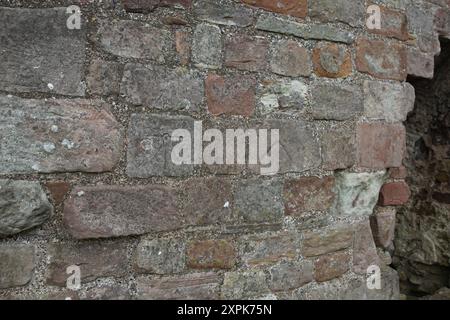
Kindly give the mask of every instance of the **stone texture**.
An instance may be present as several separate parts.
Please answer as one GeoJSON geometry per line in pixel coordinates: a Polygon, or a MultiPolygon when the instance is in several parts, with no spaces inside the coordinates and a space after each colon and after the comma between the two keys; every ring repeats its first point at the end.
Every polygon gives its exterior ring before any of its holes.
{"type": "Polygon", "coordinates": [[[185,213],[186,220],[189,225],[204,225],[230,223],[233,220],[232,211],[234,204],[234,199],[232,189],[231,181],[227,179],[219,177],[211,177],[209,178],[196,178],[190,179],[184,182],[178,191],[181,205],[181,211],[185,213]]]}
{"type": "Polygon", "coordinates": [[[164,7],[189,8],[192,4],[192,0],[121,0],[124,7],[127,12],[148,13],[159,7],[164,7]]]}
{"type": "Polygon", "coordinates": [[[323,131],[321,139],[322,161],[322,167],[326,170],[346,169],[352,167],[356,162],[356,136],[354,130],[348,130],[344,127],[336,126],[338,127],[327,126],[323,131]]]}
{"type": "Polygon", "coordinates": [[[203,101],[204,89],[203,81],[197,71],[188,71],[184,69],[172,69],[164,66],[154,65],[143,65],[131,63],[125,66],[123,79],[121,85],[121,93],[127,101],[135,105],[141,105],[155,109],[176,111],[181,110],[194,111],[198,111],[203,101]]]}
{"type": "Polygon", "coordinates": [[[324,22],[341,22],[346,23],[352,26],[360,26],[363,24],[365,16],[365,0],[315,0],[309,2],[309,16],[324,22]]]}
{"type": "Polygon", "coordinates": [[[407,53],[407,71],[408,75],[430,79],[432,79],[434,75],[434,65],[435,63],[433,54],[423,53],[419,49],[415,48],[408,48],[407,53]]]}
{"type": "Polygon", "coordinates": [[[233,243],[227,240],[207,240],[201,241],[194,241],[188,244],[186,253],[187,257],[187,266],[194,269],[229,269],[233,268],[236,262],[236,251],[233,243]]]}
{"type": "Polygon", "coordinates": [[[320,166],[320,146],[315,134],[314,130],[310,124],[306,122],[293,120],[288,120],[274,119],[265,121],[264,127],[279,130],[279,148],[280,154],[279,158],[280,166],[279,173],[299,172],[303,172],[320,166]]]}
{"type": "Polygon", "coordinates": [[[353,85],[318,84],[311,87],[312,103],[312,114],[314,119],[323,120],[334,120],[341,121],[353,118],[363,112],[363,100],[361,86],[353,85]]]}
{"type": "Polygon", "coordinates": [[[252,76],[236,75],[223,77],[215,74],[209,74],[206,80],[205,88],[208,110],[213,116],[226,115],[239,115],[248,117],[252,115],[255,109],[255,91],[256,81],[252,76]]]}
{"type": "Polygon", "coordinates": [[[167,187],[155,185],[129,187],[119,186],[101,186],[75,187],[64,206],[64,222],[71,235],[79,239],[94,238],[103,238],[142,234],[150,232],[174,230],[183,226],[183,220],[176,208],[176,197],[175,192],[167,187]]]}
{"type": "Polygon", "coordinates": [[[411,195],[411,192],[408,185],[403,181],[399,182],[395,182],[387,183],[381,188],[380,193],[379,204],[383,206],[400,206],[405,204],[409,199],[411,195]]]}
{"type": "Polygon", "coordinates": [[[215,300],[219,298],[220,292],[220,276],[214,273],[196,273],[194,274],[189,274],[172,277],[165,277],[158,279],[151,279],[144,277],[137,278],[137,298],[143,300],[215,300]]]}
{"type": "Polygon", "coordinates": [[[282,183],[278,180],[267,180],[251,179],[241,181],[234,192],[235,208],[235,212],[241,220],[252,223],[273,222],[280,221],[283,215],[282,192],[282,183]]]}
{"type": "Polygon", "coordinates": [[[334,178],[332,177],[319,178],[315,177],[301,177],[303,178],[294,179],[286,181],[284,185],[284,194],[285,214],[296,216],[300,216],[309,211],[325,211],[330,208],[334,200],[334,194],[333,190],[334,184],[334,178]]]}
{"type": "Polygon", "coordinates": [[[143,273],[160,274],[160,275],[180,273],[185,269],[185,243],[182,239],[174,238],[159,238],[157,239],[142,239],[137,246],[134,258],[135,262],[135,267],[139,273],[143,273]]]}
{"type": "Polygon", "coordinates": [[[241,6],[234,6],[226,3],[222,3],[217,0],[200,0],[195,3],[194,10],[195,13],[200,20],[208,22],[222,25],[231,26],[248,27],[252,24],[254,19],[253,14],[251,9],[241,6]]]}
{"type": "Polygon", "coordinates": [[[127,245],[123,243],[95,243],[85,242],[80,244],[58,243],[51,243],[49,250],[49,260],[50,262],[47,277],[47,283],[51,285],[66,286],[66,281],[70,275],[66,272],[68,267],[75,265],[80,267],[81,283],[91,282],[102,277],[119,277],[124,276],[127,272],[127,245]]]}
{"type": "Polygon", "coordinates": [[[267,39],[260,37],[252,37],[245,35],[234,35],[231,37],[227,38],[225,45],[225,66],[250,71],[264,71],[268,66],[268,60],[269,42],[267,39]]]}
{"type": "Polygon", "coordinates": [[[173,147],[179,142],[171,140],[173,131],[179,129],[185,129],[189,131],[192,137],[194,126],[194,119],[186,116],[173,116],[133,114],[130,121],[128,132],[127,171],[127,175],[131,177],[144,178],[155,176],[185,176],[193,173],[193,164],[188,164],[176,165],[172,160],[172,153],[173,147]]]}
{"type": "MultiPolygon", "coordinates": [[[[66,25],[67,16],[65,8],[31,9],[1,7],[0,12],[0,37],[2,41],[2,48],[0,52],[0,90],[15,92],[39,92],[59,94],[74,96],[84,96],[85,89],[82,82],[85,56],[85,28],[69,30],[66,25]]],[[[86,22],[82,21],[82,25],[86,22]]]]}
{"type": "Polygon", "coordinates": [[[370,216],[378,200],[378,195],[382,185],[385,182],[386,174],[385,170],[371,173],[367,172],[363,173],[351,173],[341,172],[336,174],[336,198],[335,205],[333,210],[335,215],[362,216],[370,216]]]}
{"type": "Polygon", "coordinates": [[[308,0],[241,0],[245,3],[252,6],[261,8],[265,10],[273,12],[292,16],[302,18],[306,17],[308,9],[308,0]]]}
{"type": "Polygon", "coordinates": [[[374,238],[376,245],[386,249],[390,248],[393,242],[395,233],[396,217],[396,209],[392,208],[379,208],[370,218],[371,227],[374,238]]]}
{"type": "Polygon", "coordinates": [[[263,234],[242,239],[243,244],[242,253],[242,259],[245,264],[249,266],[264,264],[271,264],[283,259],[286,260],[295,258],[297,250],[299,249],[298,239],[297,235],[286,232],[274,234],[263,234]]]}
{"type": "Polygon", "coordinates": [[[221,68],[222,64],[222,37],[220,28],[214,25],[203,23],[197,26],[194,32],[192,53],[193,57],[193,61],[195,65],[201,68],[217,69],[221,68]]]}
{"type": "Polygon", "coordinates": [[[174,52],[174,41],[173,36],[169,31],[162,29],[149,26],[137,21],[125,20],[120,20],[115,22],[101,22],[98,32],[99,42],[100,46],[107,52],[120,57],[151,60],[162,63],[166,61],[168,52],[174,52]]]}
{"type": "Polygon", "coordinates": [[[357,132],[359,165],[368,168],[381,169],[401,166],[406,148],[405,136],[406,134],[404,126],[400,124],[364,123],[360,123],[358,127],[357,132]]]}
{"type": "Polygon", "coordinates": [[[353,266],[352,270],[358,274],[362,274],[366,275],[368,267],[375,265],[381,267],[381,261],[378,254],[372,233],[370,224],[369,220],[364,220],[366,221],[360,223],[356,226],[353,249],[353,266]]]}
{"type": "Polygon", "coordinates": [[[391,179],[406,179],[408,176],[408,170],[405,166],[401,166],[397,168],[390,168],[389,170],[389,174],[391,179]]]}
{"type": "Polygon", "coordinates": [[[339,226],[330,230],[318,232],[307,232],[304,236],[302,251],[303,256],[307,257],[311,257],[318,256],[338,251],[349,248],[353,243],[353,229],[348,226],[339,226]]]}
{"type": "Polygon", "coordinates": [[[62,204],[71,187],[70,183],[63,181],[50,181],[45,183],[45,185],[48,190],[50,193],[52,199],[55,206],[62,204]]]}
{"type": "Polygon", "coordinates": [[[325,40],[346,43],[353,43],[355,38],[354,34],[349,31],[329,25],[310,25],[270,15],[262,15],[257,19],[256,28],[260,30],[289,35],[304,39],[325,40]]]}
{"type": "Polygon", "coordinates": [[[120,90],[119,88],[121,76],[121,65],[115,62],[104,61],[97,59],[90,64],[89,68],[89,72],[87,78],[87,86],[89,90],[92,94],[104,96],[114,95],[118,95],[120,90]]]}
{"type": "Polygon", "coordinates": [[[19,173],[82,172],[98,172],[109,171],[115,166],[119,159],[122,146],[122,129],[105,103],[97,100],[43,100],[25,99],[14,97],[0,96],[0,135],[2,139],[0,143],[0,160],[1,164],[0,173],[5,174],[19,173]]]}
{"type": "Polygon", "coordinates": [[[368,80],[364,82],[364,113],[366,117],[370,119],[383,120],[391,122],[402,122],[406,121],[408,113],[412,111],[414,107],[415,95],[414,87],[408,83],[390,83],[375,81],[370,81],[368,80]]]}
{"type": "Polygon", "coordinates": [[[313,280],[313,264],[311,261],[291,262],[283,261],[269,268],[269,273],[270,275],[268,280],[269,286],[272,291],[280,291],[291,290],[296,289],[305,285],[313,280]]]}
{"type": "Polygon", "coordinates": [[[321,256],[314,261],[314,278],[317,282],[321,282],[328,281],[332,279],[337,278],[341,276],[350,270],[350,266],[351,256],[348,252],[337,252],[321,256]]]}
{"type": "Polygon", "coordinates": [[[276,44],[272,54],[270,63],[272,72],[281,75],[293,77],[306,76],[310,76],[312,69],[312,64],[309,51],[298,43],[291,40],[282,40],[276,44]]]}
{"type": "Polygon", "coordinates": [[[187,31],[181,30],[177,30],[175,33],[175,43],[176,49],[180,63],[182,66],[186,66],[190,63],[191,55],[191,36],[189,32],[187,31]]]}
{"type": "Polygon", "coordinates": [[[43,224],[53,213],[53,207],[49,202],[44,191],[38,182],[19,181],[7,180],[0,180],[0,238],[10,236],[43,224]]]}
{"type": "Polygon", "coordinates": [[[274,81],[268,80],[263,83],[263,87],[261,93],[261,97],[259,101],[261,114],[266,114],[273,113],[278,111],[282,112],[286,111],[291,112],[302,112],[306,105],[308,97],[309,89],[308,85],[302,81],[285,79],[274,81]]]}
{"type": "Polygon", "coordinates": [[[313,51],[312,59],[314,66],[314,70],[317,75],[322,77],[337,78],[344,78],[348,76],[352,73],[352,62],[350,53],[345,46],[333,43],[320,43],[313,51]]]}
{"type": "Polygon", "coordinates": [[[4,244],[0,246],[0,289],[5,289],[15,287],[23,286],[29,283],[32,278],[35,265],[35,251],[34,246],[17,244],[9,245],[4,244]]]}
{"type": "Polygon", "coordinates": [[[372,33],[394,38],[404,41],[408,40],[409,36],[407,24],[408,24],[407,19],[405,14],[399,11],[390,9],[384,6],[380,6],[381,10],[381,29],[373,28],[375,29],[368,29],[369,32],[372,33]]]}
{"type": "Polygon", "coordinates": [[[265,273],[263,271],[255,270],[245,271],[231,272],[225,273],[224,278],[223,284],[221,290],[221,299],[240,299],[255,298],[266,293],[270,292],[268,286],[265,273]]]}
{"type": "Polygon", "coordinates": [[[406,50],[404,46],[396,43],[392,44],[381,40],[369,40],[362,38],[357,41],[356,62],[357,70],[363,73],[367,73],[377,78],[396,80],[402,81],[406,79],[407,71],[406,50]]]}

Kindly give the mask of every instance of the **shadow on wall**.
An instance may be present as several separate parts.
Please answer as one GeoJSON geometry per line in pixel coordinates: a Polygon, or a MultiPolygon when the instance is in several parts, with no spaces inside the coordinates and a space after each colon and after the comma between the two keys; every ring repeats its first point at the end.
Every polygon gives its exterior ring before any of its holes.
{"type": "Polygon", "coordinates": [[[441,39],[442,52],[436,59],[435,75],[433,79],[407,78],[414,87],[416,92],[416,99],[414,111],[410,114],[406,123],[407,135],[407,156],[405,164],[409,172],[409,177],[407,181],[411,189],[412,196],[408,204],[399,210],[397,217],[394,264],[400,275],[401,287],[402,292],[408,296],[419,297],[436,293],[440,289],[450,287],[450,40],[441,39]]]}

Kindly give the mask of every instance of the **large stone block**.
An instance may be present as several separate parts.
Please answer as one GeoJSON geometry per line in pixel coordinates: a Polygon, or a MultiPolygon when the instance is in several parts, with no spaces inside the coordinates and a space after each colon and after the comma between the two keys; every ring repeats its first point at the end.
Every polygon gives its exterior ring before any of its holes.
{"type": "Polygon", "coordinates": [[[42,224],[53,214],[53,206],[50,204],[44,191],[38,182],[19,181],[7,180],[0,180],[0,238],[16,234],[42,224]]]}
{"type": "Polygon", "coordinates": [[[59,172],[101,172],[111,170],[119,160],[123,142],[122,135],[122,129],[107,105],[98,100],[43,100],[25,99],[14,97],[0,96],[0,135],[2,139],[0,143],[0,173],[4,174],[17,173],[33,173],[40,172],[44,173],[59,172]]]}
{"type": "Polygon", "coordinates": [[[52,93],[73,96],[84,96],[85,90],[83,80],[85,53],[85,21],[83,20],[80,29],[69,29],[66,24],[70,14],[66,14],[66,8],[31,9],[0,7],[0,37],[1,41],[0,60],[0,90],[15,92],[37,92],[52,93]]]}
{"type": "Polygon", "coordinates": [[[5,289],[13,287],[23,286],[30,282],[32,278],[35,265],[35,250],[33,246],[27,245],[8,245],[4,244],[0,246],[0,289],[5,289]]]}

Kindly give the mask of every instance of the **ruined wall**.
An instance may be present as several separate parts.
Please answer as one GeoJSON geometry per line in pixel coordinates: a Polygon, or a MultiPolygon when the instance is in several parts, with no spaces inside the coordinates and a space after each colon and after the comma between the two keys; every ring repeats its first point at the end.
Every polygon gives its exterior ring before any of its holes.
{"type": "Polygon", "coordinates": [[[390,268],[396,209],[408,200],[408,186],[404,183],[405,120],[414,103],[414,88],[405,82],[407,75],[432,77],[434,57],[439,51],[438,34],[449,32],[448,1],[373,1],[381,6],[381,29],[369,30],[366,26],[366,9],[371,3],[359,0],[293,0],[194,1],[188,0],[44,1],[0,0],[0,299],[120,299],[217,298],[338,299],[398,299],[398,273],[390,268]],[[197,164],[177,166],[171,160],[171,131],[181,128],[194,133],[194,121],[202,121],[203,129],[255,128],[280,129],[280,166],[275,175],[261,176],[260,165],[197,164]],[[382,289],[370,291],[366,284],[367,268],[373,264],[381,268],[382,289]],[[79,265],[81,273],[81,290],[66,289],[67,268],[79,265]],[[82,13],[81,29],[68,28],[67,5],[78,4],[82,13]]]}

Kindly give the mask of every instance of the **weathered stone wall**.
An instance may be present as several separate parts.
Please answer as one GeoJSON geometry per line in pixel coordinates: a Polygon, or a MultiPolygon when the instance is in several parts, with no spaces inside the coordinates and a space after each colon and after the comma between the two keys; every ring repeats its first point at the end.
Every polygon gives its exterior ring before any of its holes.
{"type": "Polygon", "coordinates": [[[109,299],[229,298],[326,299],[398,299],[398,275],[391,267],[396,208],[406,202],[409,193],[402,164],[406,143],[404,121],[413,107],[414,89],[406,81],[407,74],[432,78],[434,57],[439,51],[438,34],[449,35],[448,1],[374,0],[382,9],[382,29],[369,31],[366,26],[366,0],[210,0],[34,1],[0,0],[0,298],[11,299],[109,299]],[[280,171],[274,176],[260,176],[258,168],[245,165],[207,165],[175,166],[170,159],[170,132],[181,127],[192,131],[195,120],[202,120],[204,128],[280,128],[280,171]],[[81,267],[82,288],[76,291],[66,289],[66,267],[73,265],[81,267]],[[83,11],[81,29],[68,30],[66,6],[77,3],[83,11]],[[381,268],[382,290],[369,290],[366,285],[366,269],[373,264],[381,268]]]}

